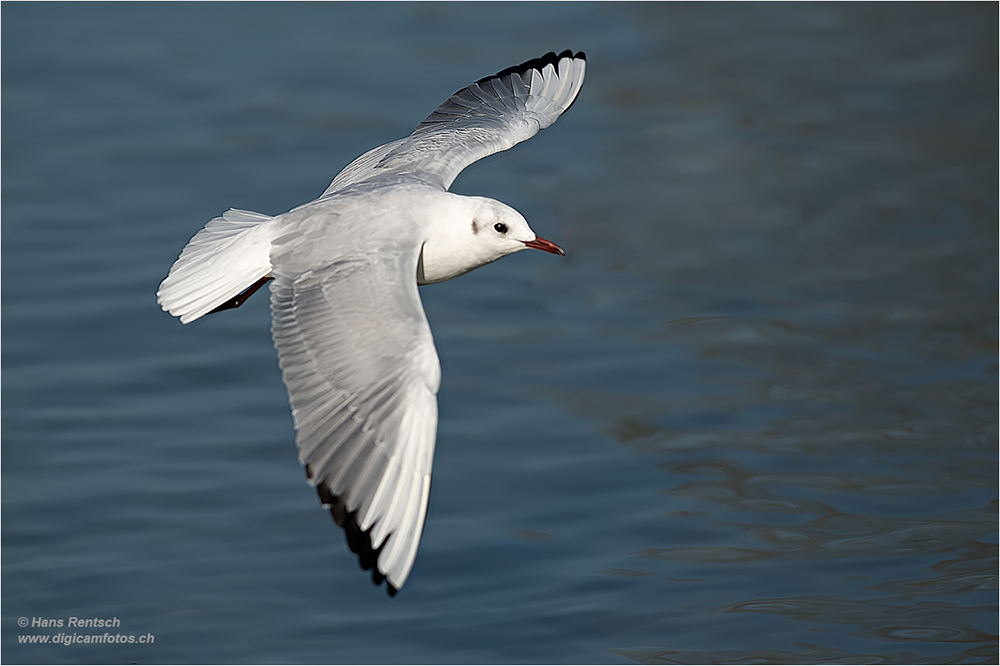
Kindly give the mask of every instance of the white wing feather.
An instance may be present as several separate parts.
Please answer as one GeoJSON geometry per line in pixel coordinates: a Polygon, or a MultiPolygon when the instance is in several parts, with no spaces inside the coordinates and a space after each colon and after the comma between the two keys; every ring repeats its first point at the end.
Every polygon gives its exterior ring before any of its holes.
{"type": "MultiPolygon", "coordinates": [[[[324,503],[330,507],[337,522],[347,530],[349,543],[379,584],[383,575],[395,591],[403,585],[413,565],[426,513],[437,420],[436,394],[441,374],[431,334],[419,297],[415,277],[420,245],[403,238],[398,245],[375,252],[355,251],[330,261],[323,247],[302,248],[301,236],[293,232],[274,241],[272,298],[273,335],[296,426],[300,459],[324,503]]],[[[350,226],[342,220],[335,221],[338,226],[350,226]]]]}
{"type": "Polygon", "coordinates": [[[340,172],[323,194],[328,195],[373,177],[384,178],[395,176],[416,179],[446,190],[462,170],[479,159],[510,148],[549,126],[573,104],[582,85],[586,67],[585,54],[566,51],[558,55],[551,53],[483,79],[455,93],[417,126],[410,136],[376,148],[361,156],[340,172]]]}

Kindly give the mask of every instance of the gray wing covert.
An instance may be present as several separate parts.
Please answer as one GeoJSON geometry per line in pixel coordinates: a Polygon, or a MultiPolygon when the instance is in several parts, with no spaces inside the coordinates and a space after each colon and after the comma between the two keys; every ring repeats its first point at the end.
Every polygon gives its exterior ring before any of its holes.
{"type": "Polygon", "coordinates": [[[356,183],[373,178],[400,176],[418,179],[447,190],[460,172],[469,165],[487,156],[508,149],[549,126],[573,104],[582,85],[586,67],[585,54],[565,51],[558,55],[550,53],[480,80],[454,94],[418,125],[410,136],[376,148],[361,156],[345,168],[324,192],[324,196],[356,183]]]}
{"type": "Polygon", "coordinates": [[[439,362],[414,279],[419,249],[394,249],[379,255],[358,253],[308,270],[286,268],[295,262],[283,255],[282,238],[275,243],[275,265],[272,292],[273,336],[297,431],[296,442],[309,479],[338,524],[345,529],[349,544],[377,585],[387,578],[391,595],[403,585],[415,559],[426,512],[437,421],[436,395],[440,378],[439,362]]]}

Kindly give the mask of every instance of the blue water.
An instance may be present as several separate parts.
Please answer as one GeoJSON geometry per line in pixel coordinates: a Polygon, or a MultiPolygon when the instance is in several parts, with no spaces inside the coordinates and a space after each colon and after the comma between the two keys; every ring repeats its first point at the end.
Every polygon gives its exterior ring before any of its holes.
{"type": "Polygon", "coordinates": [[[249,4],[2,4],[2,656],[4,663],[872,663],[997,663],[998,96],[997,5],[249,4]],[[428,522],[413,574],[396,599],[373,587],[304,479],[269,331],[267,297],[184,327],[158,309],[154,292],[184,244],[206,221],[231,206],[276,214],[318,196],[341,167],[373,146],[404,135],[450,93],[476,79],[550,50],[586,50],[590,62],[582,98],[555,126],[523,145],[467,169],[453,189],[497,198],[521,210],[537,232],[568,249],[568,259],[524,252],[456,280],[421,289],[441,358],[440,425],[428,522]],[[66,627],[69,618],[118,617],[113,633],[155,639],[143,644],[26,644],[18,637],[95,632],[66,627]],[[29,626],[34,618],[64,620],[63,628],[29,626]]]}

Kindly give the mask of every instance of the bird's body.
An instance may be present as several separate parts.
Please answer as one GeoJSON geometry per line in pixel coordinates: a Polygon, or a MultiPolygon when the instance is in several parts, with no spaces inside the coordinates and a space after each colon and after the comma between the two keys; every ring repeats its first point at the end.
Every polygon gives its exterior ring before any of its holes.
{"type": "Polygon", "coordinates": [[[296,427],[300,462],[365,569],[372,569],[376,584],[387,578],[391,594],[401,587],[412,568],[426,512],[437,420],[436,394],[440,383],[440,365],[416,286],[448,280],[527,247],[563,254],[557,246],[536,236],[518,211],[491,199],[456,195],[446,190],[466,165],[526,139],[549,125],[573,103],[583,81],[585,57],[567,52],[550,54],[483,79],[455,94],[405,138],[371,150],[343,169],[319,199],[274,217],[234,209],[213,220],[190,241],[157,292],[161,307],[187,323],[211,312],[237,306],[271,278],[272,332],[296,427]]]}

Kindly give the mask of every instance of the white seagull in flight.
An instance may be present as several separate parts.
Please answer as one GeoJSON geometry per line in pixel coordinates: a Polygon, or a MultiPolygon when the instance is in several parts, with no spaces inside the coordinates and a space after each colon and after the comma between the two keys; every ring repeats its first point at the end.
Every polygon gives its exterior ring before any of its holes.
{"type": "Polygon", "coordinates": [[[449,193],[448,189],[461,170],[484,157],[508,149],[551,125],[575,100],[585,78],[585,53],[547,54],[480,80],[454,94],[416,127],[411,135],[368,151],[342,170],[319,198],[275,217],[233,209],[212,220],[190,240],[157,291],[159,305],[184,324],[214,312],[237,307],[271,279],[272,334],[292,410],[300,459],[313,486],[377,586],[385,579],[391,596],[404,585],[414,562],[426,514],[436,430],[440,365],[416,286],[448,280],[527,247],[564,255],[557,245],[536,235],[518,212],[497,200],[449,193]]]}

